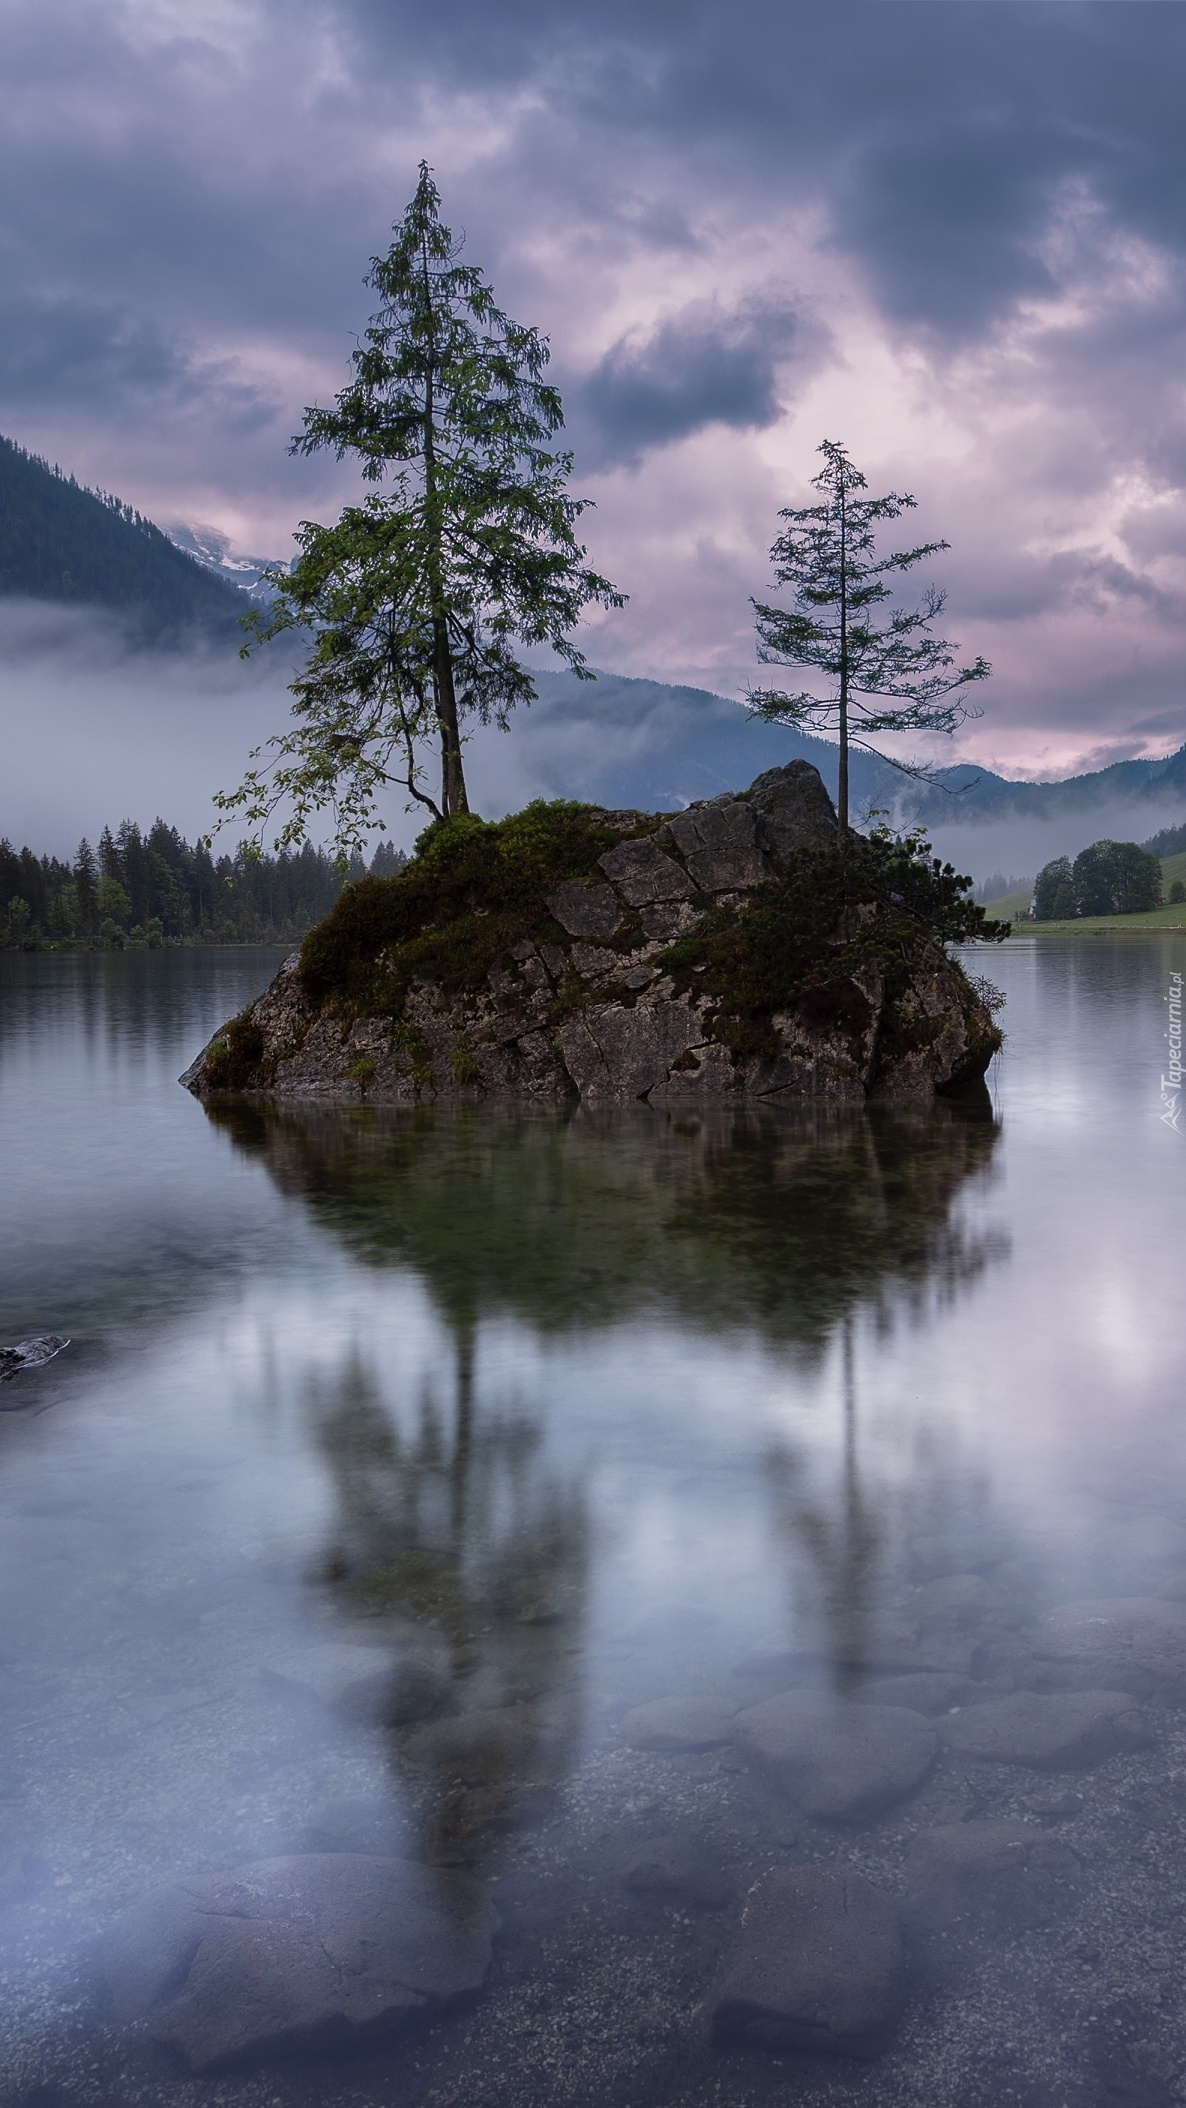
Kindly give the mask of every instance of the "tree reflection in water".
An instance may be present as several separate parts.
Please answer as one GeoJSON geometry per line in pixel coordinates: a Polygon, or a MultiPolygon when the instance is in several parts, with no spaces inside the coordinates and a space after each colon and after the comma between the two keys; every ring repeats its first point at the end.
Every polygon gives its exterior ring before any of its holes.
{"type": "Polygon", "coordinates": [[[389,1707],[393,1727],[413,1728],[401,1745],[436,1784],[425,1812],[429,1855],[445,1863],[470,1856],[480,1831],[526,1817],[533,1793],[561,1774],[580,1737],[579,1636],[586,1584],[588,1521],[581,1490],[551,1469],[544,1454],[544,1430],[525,1413],[492,1405],[476,1413],[474,1327],[460,1323],[449,1410],[426,1384],[407,1432],[355,1355],[336,1385],[311,1384],[307,1403],[336,1494],[335,1524],[319,1563],[319,1575],[344,1614],[383,1620],[401,1663],[389,1707]],[[459,1714],[468,1724],[464,1738],[448,1723],[459,1714]]]}
{"type": "Polygon", "coordinates": [[[337,1515],[318,1572],[343,1612],[386,1619],[407,1654],[441,1679],[432,1718],[402,1725],[399,1760],[435,1782],[427,1817],[429,1850],[442,1860],[469,1856],[492,1824],[521,1820],[537,1789],[562,1775],[581,1743],[581,1639],[591,1567],[587,1489],[549,1462],[542,1418],[481,1388],[477,1363],[480,1327],[510,1317],[541,1338],[650,1316],[694,1333],[754,1337],[798,1363],[816,1365],[841,1336],[845,1425],[838,1487],[810,1491],[810,1461],[784,1442],[768,1460],[781,1537],[814,1568],[823,1621],[822,1652],[850,1679],[864,1662],[881,1546],[880,1500],[861,1487],[854,1342],[857,1317],[879,1328],[974,1281],[999,1248],[954,1214],[956,1196],[990,1167],[998,1133],[986,1094],[904,1112],[820,1108],[791,1112],[751,1109],[672,1117],[647,1108],[562,1114],[519,1108],[326,1109],[225,1103],[208,1114],[364,1266],[409,1268],[424,1285],[454,1342],[450,1401],[427,1381],[405,1426],[357,1355],[334,1386],[310,1389],[310,1408],[336,1493],[337,1515]]]}

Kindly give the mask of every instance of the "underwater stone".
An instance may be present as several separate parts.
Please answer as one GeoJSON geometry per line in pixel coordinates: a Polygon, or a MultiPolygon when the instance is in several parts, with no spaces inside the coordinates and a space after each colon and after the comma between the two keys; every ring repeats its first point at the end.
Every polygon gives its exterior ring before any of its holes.
{"type": "Polygon", "coordinates": [[[72,1343],[68,1338],[54,1335],[46,1335],[20,1341],[13,1347],[0,1347],[0,1382],[11,1381],[21,1370],[42,1367],[72,1343]]]}
{"type": "Polygon", "coordinates": [[[446,1718],[418,1730],[403,1747],[406,1759],[415,1765],[472,1784],[484,1784],[514,1774],[526,1776],[548,1772],[551,1743],[539,1712],[529,1705],[519,1705],[502,1708],[476,1708],[467,1714],[446,1718]]]}
{"type": "Polygon", "coordinates": [[[898,2016],[906,1996],[907,1976],[899,1913],[892,1899],[859,1874],[808,1867],[781,1867],[762,1875],[747,1897],[740,1927],[709,2000],[712,2039],[774,2050],[800,2049],[857,2055],[876,2054],[898,2016]]]}
{"type": "Polygon", "coordinates": [[[1090,1766],[1122,1750],[1147,1746],[1151,1739],[1131,1694],[1113,1691],[1082,1691],[1046,1695],[1024,1690],[950,1715],[940,1724],[944,1742],[961,1755],[1046,1769],[1071,1769],[1090,1766]]]}
{"type": "Polygon", "coordinates": [[[729,1709],[709,1699],[669,1697],[635,1707],[626,1714],[621,1723],[622,1735],[628,1746],[638,1750],[671,1753],[704,1749],[726,1743],[731,1739],[732,1715],[729,1709]]]}
{"type": "Polygon", "coordinates": [[[403,1857],[409,1850],[411,1832],[407,1815],[393,1797],[346,1796],[326,1800],[314,1810],[303,1829],[302,1850],[311,1853],[349,1854],[367,1857],[403,1857]]]}
{"type": "Polygon", "coordinates": [[[397,1859],[341,1854],[309,1854],[261,1862],[229,1872],[187,1879],[147,1899],[127,1914],[105,1945],[104,1971],[119,2019],[145,2022],[154,2039],[175,2048],[197,2072],[302,2046],[342,2043],[383,2033],[479,1989],[488,1970],[497,1915],[480,1891],[462,1878],[397,1859]]]}
{"type": "Polygon", "coordinates": [[[931,1723],[909,1708],[853,1703],[787,1691],[744,1710],[733,1719],[733,1737],[738,1745],[761,1764],[806,1812],[824,1821],[856,1821],[872,1816],[909,1794],[924,1779],[937,1753],[937,1739],[931,1723]]]}
{"type": "Polygon", "coordinates": [[[734,1894],[734,1886],[722,1869],[706,1860],[703,1841],[662,1839],[635,1852],[621,1874],[621,1885],[628,1894],[646,1901],[664,1903],[697,1912],[725,1909],[734,1894]]]}

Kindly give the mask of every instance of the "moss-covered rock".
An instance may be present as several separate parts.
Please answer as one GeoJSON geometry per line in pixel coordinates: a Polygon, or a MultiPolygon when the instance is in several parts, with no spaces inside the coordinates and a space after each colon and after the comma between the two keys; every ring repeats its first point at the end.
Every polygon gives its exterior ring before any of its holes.
{"type": "Polygon", "coordinates": [[[919,1097],[981,1075],[1002,1039],[985,999],[945,948],[952,939],[998,932],[966,898],[966,882],[910,844],[851,835],[841,855],[832,806],[817,771],[802,761],[762,776],[749,790],[664,816],[540,802],[497,824],[469,816],[430,827],[404,872],[351,886],[254,1005],[220,1032],[181,1080],[200,1095],[229,1092],[378,1101],[504,1097],[668,1104],[726,1099],[919,1097]]]}

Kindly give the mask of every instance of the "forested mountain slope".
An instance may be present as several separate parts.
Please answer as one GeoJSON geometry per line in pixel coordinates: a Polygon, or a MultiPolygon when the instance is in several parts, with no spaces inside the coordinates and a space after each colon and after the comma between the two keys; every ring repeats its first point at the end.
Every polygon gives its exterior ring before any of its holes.
{"type": "Polygon", "coordinates": [[[0,436],[0,595],[107,609],[123,617],[131,632],[142,642],[163,642],[194,633],[237,639],[237,620],[249,607],[245,596],[186,553],[150,521],[114,497],[88,489],[7,438],[0,436]]]}

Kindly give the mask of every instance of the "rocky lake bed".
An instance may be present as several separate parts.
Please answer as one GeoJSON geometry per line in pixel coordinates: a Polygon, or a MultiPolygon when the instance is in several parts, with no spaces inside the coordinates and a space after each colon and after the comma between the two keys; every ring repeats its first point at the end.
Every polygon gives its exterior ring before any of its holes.
{"type": "MultiPolygon", "coordinates": [[[[1186,1606],[1173,1571],[1156,1592],[1053,1606],[1035,1615],[1013,1560],[904,1587],[860,1661],[825,1674],[818,1654],[762,1644],[714,1668],[712,1636],[667,1616],[673,1688],[653,1696],[653,1634],[621,1648],[619,1691],[588,1692],[580,1728],[572,1692],[542,1677],[538,1644],[503,1631],[461,1682],[436,1677],[424,1647],[376,1629],[252,1665],[222,1694],[161,1693],[158,1717],[129,1723],[120,1772],[129,1815],[150,1783],[153,1737],[192,1738],[195,1777],[210,1735],[239,1763],[236,1820],[222,1813],[229,1863],[111,1899],[132,1880],[107,1864],[89,1876],[103,1928],[80,1965],[59,1952],[53,2052],[47,2054],[45,1980],[22,1983],[19,1946],[4,1956],[18,2048],[4,2100],[298,2102],[367,2099],[381,2080],[412,2102],[673,2101],[802,2100],[1164,2102],[1186,2098],[1186,2043],[1177,1994],[1186,1927],[1176,1876],[1186,1859],[1186,1606]],[[382,1735],[383,1767],[340,1742],[363,1721],[382,1735]],[[237,1863],[233,1838],[267,1835],[267,1851],[237,1863]],[[478,1704],[495,1662],[506,1704],[478,1704]]],[[[89,1881],[46,1837],[5,1831],[1,1925],[74,1920],[89,1881]]],[[[3,1694],[14,1724],[32,1695],[16,1679],[3,1694]]],[[[113,1752],[91,1752],[100,1781],[113,1752]]]]}

